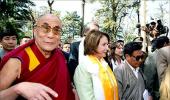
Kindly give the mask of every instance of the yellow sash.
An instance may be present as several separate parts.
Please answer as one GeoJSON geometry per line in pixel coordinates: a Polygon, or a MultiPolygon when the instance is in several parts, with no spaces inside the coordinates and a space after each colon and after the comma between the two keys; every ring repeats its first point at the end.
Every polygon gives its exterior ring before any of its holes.
{"type": "Polygon", "coordinates": [[[29,57],[30,61],[29,66],[29,70],[32,71],[37,67],[40,63],[38,59],[35,55],[34,53],[30,47],[26,47],[28,48],[25,48],[25,50],[29,57]]]}
{"type": "MultiPolygon", "coordinates": [[[[98,64],[99,70],[99,77],[101,81],[103,87],[105,98],[105,100],[119,100],[118,93],[118,88],[117,84],[116,79],[112,71],[108,65],[107,66],[105,69],[104,66],[102,64],[96,57],[92,56],[88,56],[93,63],[98,64]]],[[[105,60],[103,59],[102,59],[103,61],[105,60]]]]}

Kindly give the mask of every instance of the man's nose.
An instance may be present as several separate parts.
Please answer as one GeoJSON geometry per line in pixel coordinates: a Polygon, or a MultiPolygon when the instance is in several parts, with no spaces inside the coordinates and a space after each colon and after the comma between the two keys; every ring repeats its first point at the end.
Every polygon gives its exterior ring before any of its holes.
{"type": "Polygon", "coordinates": [[[52,31],[51,29],[51,31],[47,33],[48,38],[49,37],[53,37],[54,35],[54,33],[52,31]]]}
{"type": "Polygon", "coordinates": [[[142,64],[143,61],[141,57],[139,60],[139,62],[141,62],[142,64]]]}
{"type": "Polygon", "coordinates": [[[9,38],[9,43],[13,44],[16,40],[10,39],[9,38]]]}

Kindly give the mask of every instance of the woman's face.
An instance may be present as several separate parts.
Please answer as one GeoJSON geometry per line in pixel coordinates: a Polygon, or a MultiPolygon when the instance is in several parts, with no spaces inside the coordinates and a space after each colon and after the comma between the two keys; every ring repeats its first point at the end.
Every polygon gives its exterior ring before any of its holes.
{"type": "Polygon", "coordinates": [[[123,45],[122,45],[118,43],[118,44],[115,50],[115,55],[120,56],[120,57],[123,56],[123,45]]]}
{"type": "Polygon", "coordinates": [[[98,46],[96,51],[98,52],[95,54],[96,57],[100,59],[106,56],[106,54],[109,48],[108,47],[108,38],[106,36],[102,36],[102,38],[101,38],[98,46]]]}

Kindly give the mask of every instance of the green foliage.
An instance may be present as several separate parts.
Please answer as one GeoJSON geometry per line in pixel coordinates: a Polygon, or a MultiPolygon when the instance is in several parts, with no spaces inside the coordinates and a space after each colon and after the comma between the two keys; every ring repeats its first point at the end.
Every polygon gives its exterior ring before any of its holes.
{"type": "Polygon", "coordinates": [[[23,33],[21,29],[22,25],[23,24],[15,21],[16,20],[11,19],[6,21],[4,20],[5,21],[0,21],[0,32],[1,32],[9,28],[13,30],[15,30],[15,32],[19,35],[17,36],[21,36],[23,33]]]}
{"type": "Polygon", "coordinates": [[[62,19],[63,25],[63,29],[62,27],[63,33],[62,34],[65,39],[69,37],[73,37],[73,40],[75,36],[80,34],[81,22],[82,19],[80,17],[77,13],[78,12],[66,12],[66,14],[62,19]]]}
{"type": "Polygon", "coordinates": [[[137,36],[131,33],[126,33],[126,31],[123,35],[123,36],[125,43],[127,43],[133,41],[133,39],[137,36]]]}
{"type": "Polygon", "coordinates": [[[22,26],[26,24],[26,21],[31,21],[32,19],[31,13],[32,14],[29,6],[34,6],[34,3],[32,1],[28,0],[0,0],[0,26],[1,32],[5,27],[6,29],[6,25],[10,23],[13,27],[14,26],[15,29],[19,35],[23,35],[23,31],[22,33],[21,28],[24,27],[22,26]]]}
{"type": "Polygon", "coordinates": [[[1,0],[0,3],[0,13],[1,11],[0,15],[0,19],[3,20],[9,19],[12,18],[16,20],[31,20],[31,18],[29,14],[30,14],[30,11],[29,6],[34,6],[34,3],[29,0],[1,0]]]}
{"type": "MultiPolygon", "coordinates": [[[[36,11],[38,10],[33,10],[32,13],[35,19],[39,18],[40,16],[50,13],[50,11],[47,6],[40,6],[40,10],[36,11]]],[[[52,10],[52,14],[59,16],[60,16],[61,11],[52,10]]]]}
{"type": "Polygon", "coordinates": [[[157,2],[159,3],[159,5],[156,9],[159,11],[153,13],[154,16],[151,16],[159,19],[163,22],[161,23],[168,24],[167,19],[168,19],[167,16],[170,12],[170,10],[168,11],[169,10],[165,8],[169,7],[170,2],[169,4],[170,1],[166,0],[164,1],[155,1],[152,3],[157,2]]]}
{"type": "Polygon", "coordinates": [[[102,31],[109,33],[110,37],[111,37],[112,41],[116,41],[114,40],[118,38],[116,37],[124,37],[119,34],[122,33],[123,33],[123,27],[124,27],[122,23],[123,19],[129,14],[129,10],[130,10],[139,6],[139,5],[136,4],[137,1],[135,0],[136,1],[130,0],[108,0],[104,1],[102,0],[98,0],[101,2],[102,6],[102,8],[98,10],[97,11],[95,15],[98,20],[100,26],[102,26],[102,31]]]}

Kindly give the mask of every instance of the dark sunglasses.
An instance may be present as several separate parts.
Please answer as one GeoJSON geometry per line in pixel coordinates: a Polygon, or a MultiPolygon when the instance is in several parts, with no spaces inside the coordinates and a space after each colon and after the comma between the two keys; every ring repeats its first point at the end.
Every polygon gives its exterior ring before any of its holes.
{"type": "Polygon", "coordinates": [[[62,30],[59,26],[54,26],[56,27],[51,28],[51,25],[50,27],[48,23],[45,23],[39,26],[35,26],[37,27],[39,27],[43,30],[40,30],[44,32],[44,33],[48,33],[52,31],[53,33],[57,35],[58,34],[60,34],[62,30]]]}
{"type": "Polygon", "coordinates": [[[135,58],[136,61],[143,60],[144,59],[144,55],[140,55],[142,56],[133,56],[131,57],[135,58]]]}

